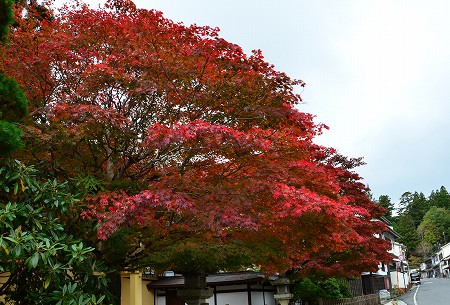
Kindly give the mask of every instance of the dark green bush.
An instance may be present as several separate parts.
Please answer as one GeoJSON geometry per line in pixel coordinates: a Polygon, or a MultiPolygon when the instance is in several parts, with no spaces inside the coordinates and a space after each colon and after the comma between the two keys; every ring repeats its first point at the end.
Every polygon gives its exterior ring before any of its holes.
{"type": "Polygon", "coordinates": [[[297,301],[302,300],[303,302],[307,301],[311,305],[317,305],[320,298],[325,299],[338,299],[352,297],[349,291],[349,287],[346,283],[339,281],[335,278],[331,278],[324,280],[317,281],[313,281],[308,278],[306,278],[301,281],[297,282],[294,286],[294,299],[297,301]]]}

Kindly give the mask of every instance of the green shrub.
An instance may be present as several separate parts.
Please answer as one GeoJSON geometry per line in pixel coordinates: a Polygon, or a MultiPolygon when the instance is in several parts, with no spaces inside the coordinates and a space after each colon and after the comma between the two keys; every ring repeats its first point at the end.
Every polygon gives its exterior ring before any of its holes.
{"type": "Polygon", "coordinates": [[[302,300],[303,302],[308,301],[309,305],[317,305],[320,298],[325,299],[338,299],[351,297],[349,290],[349,286],[345,283],[339,281],[335,278],[330,278],[325,280],[317,281],[313,281],[307,277],[301,281],[297,282],[294,286],[294,300],[298,301],[302,300]]]}

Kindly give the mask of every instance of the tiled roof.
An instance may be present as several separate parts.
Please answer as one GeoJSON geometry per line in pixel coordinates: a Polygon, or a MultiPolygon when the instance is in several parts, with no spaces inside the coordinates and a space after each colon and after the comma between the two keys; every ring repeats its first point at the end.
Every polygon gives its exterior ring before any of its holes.
{"type": "MultiPolygon", "coordinates": [[[[210,287],[219,286],[229,285],[244,284],[255,284],[263,282],[265,278],[263,274],[258,272],[246,271],[247,272],[227,273],[222,273],[207,275],[206,280],[206,285],[210,287]]],[[[168,277],[161,277],[160,279],[147,284],[147,288],[152,289],[182,288],[184,285],[184,276],[170,276],[168,277]]]]}

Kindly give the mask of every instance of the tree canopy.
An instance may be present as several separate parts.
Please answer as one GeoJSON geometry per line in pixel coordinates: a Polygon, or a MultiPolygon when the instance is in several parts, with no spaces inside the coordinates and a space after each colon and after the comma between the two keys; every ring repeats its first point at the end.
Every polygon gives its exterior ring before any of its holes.
{"type": "Polygon", "coordinates": [[[431,245],[435,245],[439,242],[442,246],[445,236],[450,236],[450,211],[443,208],[431,207],[424,217],[421,223],[418,228],[418,233],[423,236],[423,239],[431,245]]]}
{"type": "Polygon", "coordinates": [[[394,204],[392,202],[390,197],[386,195],[381,195],[378,200],[377,203],[385,209],[386,211],[384,216],[390,221],[394,220],[393,219],[394,204]]]}
{"type": "Polygon", "coordinates": [[[428,198],[430,206],[434,206],[440,208],[444,208],[448,210],[450,210],[450,195],[444,186],[441,186],[438,190],[434,191],[433,190],[428,198]]]}
{"type": "Polygon", "coordinates": [[[420,238],[417,233],[417,228],[415,225],[413,218],[408,213],[397,218],[397,231],[401,236],[400,242],[404,244],[410,252],[414,251],[419,243],[420,242],[420,238]]]}
{"type": "Polygon", "coordinates": [[[119,268],[139,268],[147,265],[158,270],[169,268],[183,272],[206,272],[238,269],[251,266],[269,273],[294,270],[303,276],[313,274],[351,276],[363,271],[376,271],[378,261],[389,261],[388,242],[374,238],[374,234],[384,230],[384,223],[372,220],[383,215],[384,210],[369,199],[368,192],[354,168],[363,164],[361,159],[342,156],[335,149],[319,146],[312,141],[327,127],[313,122],[313,115],[298,111],[301,99],[294,88],[305,85],[302,81],[292,79],[265,61],[260,50],[246,56],[240,47],[221,38],[217,30],[206,26],[186,26],[164,18],[161,12],[136,8],[132,1],[108,1],[104,8],[96,9],[77,3],[52,14],[53,18],[29,18],[18,13],[16,30],[10,34],[11,46],[2,49],[1,70],[17,79],[29,99],[29,113],[24,124],[26,150],[21,152],[21,159],[54,176],[61,181],[80,176],[91,176],[104,182],[106,188],[78,202],[84,218],[98,224],[96,246],[101,255],[119,268]],[[113,240],[121,241],[120,246],[109,246],[113,240]]]}

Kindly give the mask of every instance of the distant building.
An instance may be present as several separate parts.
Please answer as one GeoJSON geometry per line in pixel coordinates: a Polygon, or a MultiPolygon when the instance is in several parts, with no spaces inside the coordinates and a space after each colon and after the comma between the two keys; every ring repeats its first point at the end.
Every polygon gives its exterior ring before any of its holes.
{"type": "Polygon", "coordinates": [[[390,252],[395,256],[389,265],[390,276],[392,287],[398,287],[399,289],[404,291],[408,289],[410,285],[409,267],[408,262],[406,258],[406,253],[407,249],[404,245],[394,241],[392,241],[392,248],[390,252]]]}
{"type": "Polygon", "coordinates": [[[450,277],[450,243],[443,246],[435,253],[429,257],[426,261],[421,264],[421,272],[423,277],[433,278],[440,277],[450,277]]]}
{"type": "Polygon", "coordinates": [[[440,273],[442,277],[446,277],[446,278],[450,277],[450,262],[449,264],[450,258],[450,243],[448,243],[442,247],[438,253],[439,265],[440,273]]]}

